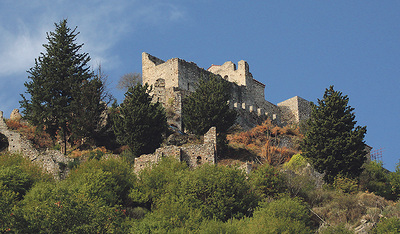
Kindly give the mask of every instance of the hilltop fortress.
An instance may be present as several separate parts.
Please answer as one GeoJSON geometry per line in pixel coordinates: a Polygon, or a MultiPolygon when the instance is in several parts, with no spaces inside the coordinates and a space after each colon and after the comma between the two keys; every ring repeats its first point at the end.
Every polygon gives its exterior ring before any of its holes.
{"type": "Polygon", "coordinates": [[[202,77],[206,78],[213,74],[217,75],[231,83],[232,87],[232,96],[228,104],[239,112],[237,123],[245,129],[249,129],[260,123],[267,118],[274,120],[277,124],[298,123],[310,117],[311,109],[308,101],[300,97],[296,96],[275,105],[265,99],[265,85],[253,78],[249,70],[249,66],[247,62],[242,60],[238,62],[237,66],[231,61],[226,62],[222,65],[212,65],[206,70],[197,66],[195,63],[186,61],[178,58],[174,58],[164,61],[147,53],[142,52],[142,76],[143,82],[153,86],[152,94],[154,101],[158,101],[163,104],[167,111],[168,123],[182,129],[181,117],[183,100],[186,96],[195,91],[197,83],[202,77]]]}

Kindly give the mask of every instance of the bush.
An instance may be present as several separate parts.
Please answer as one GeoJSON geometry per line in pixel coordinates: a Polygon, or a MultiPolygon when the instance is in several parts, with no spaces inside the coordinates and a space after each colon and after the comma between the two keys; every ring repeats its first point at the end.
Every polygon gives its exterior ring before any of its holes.
{"type": "Polygon", "coordinates": [[[362,205],[358,197],[353,195],[340,193],[336,193],[336,195],[331,199],[326,201],[326,203],[318,207],[314,207],[313,210],[316,213],[324,220],[331,225],[338,225],[342,223],[346,223],[353,224],[357,223],[366,212],[366,207],[362,205]]]}
{"type": "Polygon", "coordinates": [[[390,175],[387,170],[383,168],[383,164],[384,163],[380,162],[371,161],[363,165],[364,170],[360,176],[360,185],[362,189],[367,190],[374,193],[387,199],[394,200],[398,197],[392,193],[392,188],[390,179],[390,175]]]}
{"type": "Polygon", "coordinates": [[[289,162],[288,162],[284,164],[285,168],[295,172],[301,172],[301,170],[307,166],[307,159],[300,154],[297,154],[293,155],[289,162]]]}
{"type": "Polygon", "coordinates": [[[203,222],[202,222],[197,233],[202,234],[232,234],[239,233],[239,231],[238,227],[232,224],[232,222],[228,221],[229,222],[225,222],[214,220],[207,220],[203,222]]]}
{"type": "Polygon", "coordinates": [[[374,233],[379,233],[377,234],[384,233],[400,233],[400,218],[396,217],[391,217],[393,218],[384,219],[379,222],[374,230],[373,229],[374,233]]]}
{"type": "Polygon", "coordinates": [[[250,187],[243,172],[235,168],[221,167],[206,164],[191,171],[185,170],[186,166],[182,169],[182,165],[173,159],[163,159],[161,163],[153,168],[151,171],[144,171],[139,177],[139,183],[144,183],[139,185],[137,190],[132,190],[131,195],[139,201],[152,203],[152,213],[148,214],[143,220],[134,227],[134,231],[139,233],[148,232],[191,232],[200,228],[201,224],[207,220],[225,221],[236,217],[240,218],[251,214],[257,203],[257,197],[251,192],[250,187]],[[168,164],[173,166],[168,168],[168,164]]]}
{"type": "Polygon", "coordinates": [[[182,202],[192,209],[199,209],[203,217],[210,219],[214,219],[224,221],[234,217],[239,218],[250,215],[257,204],[257,199],[254,193],[250,191],[250,186],[247,181],[244,172],[238,169],[206,164],[190,172],[183,177],[180,184],[176,184],[177,187],[173,188],[176,192],[176,198],[173,198],[178,202],[182,202]]]}
{"type": "Polygon", "coordinates": [[[264,164],[264,165],[260,167],[256,170],[251,172],[249,179],[253,190],[262,198],[269,196],[274,196],[285,191],[286,189],[284,183],[284,178],[280,175],[279,171],[272,166],[268,164],[264,164]]]}
{"type": "Polygon", "coordinates": [[[355,193],[358,191],[358,184],[356,180],[345,177],[341,175],[337,175],[334,180],[333,185],[334,188],[344,193],[354,194],[355,193]]]}
{"type": "Polygon", "coordinates": [[[17,220],[14,225],[11,231],[23,233],[96,233],[117,232],[121,233],[126,231],[121,224],[124,216],[123,210],[118,207],[105,206],[102,201],[75,191],[70,189],[66,186],[47,183],[39,183],[27,193],[26,198],[22,203],[22,207],[16,211],[17,220]]]}
{"type": "Polygon", "coordinates": [[[7,186],[2,184],[1,180],[0,183],[0,231],[1,233],[5,233],[6,231],[10,231],[10,229],[13,225],[14,221],[13,219],[13,215],[12,210],[13,212],[14,205],[16,205],[18,200],[17,195],[14,191],[10,190],[9,190],[7,186]]]}
{"type": "Polygon", "coordinates": [[[175,159],[171,157],[164,157],[157,164],[152,166],[144,169],[140,171],[137,182],[132,190],[130,191],[129,196],[134,202],[144,205],[149,208],[153,207],[153,206],[167,191],[167,187],[174,184],[177,179],[179,179],[181,173],[182,173],[188,169],[187,164],[179,162],[175,159]]]}
{"type": "Polygon", "coordinates": [[[395,172],[391,173],[389,177],[390,181],[391,188],[393,197],[391,198],[396,199],[400,198],[400,161],[399,159],[399,163],[396,164],[396,168],[395,172]]]}
{"type": "Polygon", "coordinates": [[[33,163],[32,161],[27,158],[23,157],[21,154],[1,153],[0,156],[0,168],[13,167],[18,167],[23,172],[27,174],[34,182],[43,181],[52,181],[53,179],[50,173],[44,173],[42,168],[38,165],[33,163]]]}
{"type": "Polygon", "coordinates": [[[247,224],[242,226],[242,233],[260,233],[260,229],[264,233],[312,233],[310,226],[310,214],[306,204],[297,198],[292,198],[284,197],[274,201],[261,203],[259,207],[254,213],[253,217],[247,220],[247,224]]]}
{"type": "Polygon", "coordinates": [[[0,168],[0,182],[9,190],[14,192],[18,197],[18,199],[22,199],[22,198],[28,190],[32,187],[33,183],[33,179],[27,174],[22,171],[18,166],[9,166],[11,167],[0,168]]]}
{"type": "Polygon", "coordinates": [[[105,160],[91,160],[81,164],[77,169],[71,172],[65,183],[77,192],[86,194],[90,197],[102,198],[108,205],[123,204],[128,202],[128,196],[130,189],[132,189],[136,181],[136,177],[129,163],[121,159],[109,159],[105,160]]]}

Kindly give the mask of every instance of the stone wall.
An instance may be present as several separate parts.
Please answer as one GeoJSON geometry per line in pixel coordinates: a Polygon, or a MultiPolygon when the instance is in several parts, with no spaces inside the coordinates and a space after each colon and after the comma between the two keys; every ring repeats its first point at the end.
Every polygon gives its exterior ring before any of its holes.
{"type": "Polygon", "coordinates": [[[60,168],[60,164],[66,164],[71,160],[63,155],[60,151],[48,149],[44,151],[39,151],[33,147],[30,141],[26,139],[17,132],[9,129],[8,128],[4,120],[2,111],[0,111],[0,134],[4,135],[8,142],[8,151],[12,153],[21,153],[25,157],[41,166],[43,170],[53,175],[54,178],[58,179],[62,179],[67,173],[68,168],[60,168]]]}
{"type": "Polygon", "coordinates": [[[150,167],[155,164],[159,162],[162,158],[167,156],[172,157],[182,162],[186,162],[190,167],[196,167],[203,164],[208,163],[214,164],[216,161],[216,156],[217,152],[216,145],[216,128],[212,127],[204,136],[204,143],[202,144],[194,145],[174,146],[175,145],[158,148],[155,153],[151,154],[142,155],[135,159],[134,170],[136,174],[146,167],[150,167]]]}
{"type": "Polygon", "coordinates": [[[277,104],[280,108],[283,114],[284,120],[285,121],[291,123],[299,123],[311,117],[311,107],[309,102],[301,97],[295,96],[295,97],[279,103],[277,104]]]}
{"type": "Polygon", "coordinates": [[[286,100],[279,105],[275,105],[265,100],[265,85],[254,79],[250,72],[248,63],[242,60],[238,62],[238,67],[230,61],[226,62],[222,65],[213,65],[206,70],[197,66],[195,63],[176,58],[165,61],[143,52],[142,57],[142,71],[143,83],[147,83],[154,86],[153,97],[153,101],[158,101],[162,103],[167,110],[167,113],[174,113],[168,115],[168,123],[182,129],[181,119],[182,107],[182,102],[185,97],[196,90],[199,79],[203,77],[206,78],[213,74],[218,76],[231,82],[232,88],[232,97],[229,103],[231,107],[239,110],[243,110],[253,114],[252,115],[240,114],[237,123],[241,125],[246,129],[250,127],[254,127],[253,122],[258,122],[268,117],[278,123],[284,119],[287,121],[297,123],[303,119],[308,118],[309,114],[309,106],[307,101],[298,97],[286,100]],[[253,121],[250,119],[246,119],[246,115],[252,118],[257,115],[258,121],[253,121]]]}

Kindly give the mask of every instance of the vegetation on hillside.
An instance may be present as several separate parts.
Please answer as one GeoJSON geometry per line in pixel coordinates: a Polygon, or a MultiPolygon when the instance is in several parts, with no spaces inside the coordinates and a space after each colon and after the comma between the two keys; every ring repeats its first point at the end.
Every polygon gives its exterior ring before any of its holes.
{"type": "MultiPolygon", "coordinates": [[[[355,187],[349,190],[349,183],[345,181],[329,186],[316,183],[318,178],[314,177],[307,164],[297,156],[283,165],[276,167],[266,164],[259,166],[249,176],[235,166],[212,165],[206,164],[192,171],[187,165],[169,157],[163,158],[158,164],[135,175],[129,162],[120,158],[98,159],[93,158],[76,166],[65,180],[57,182],[28,160],[19,155],[4,153],[0,155],[0,231],[7,232],[35,233],[39,232],[132,233],[163,233],[168,232],[215,233],[266,233],[313,233],[317,230],[322,233],[342,232],[349,233],[357,229],[380,233],[390,230],[398,230],[400,223],[400,206],[398,202],[389,200],[375,194],[383,191],[368,191],[355,180],[355,187]]],[[[394,185],[400,186],[394,181],[388,181],[394,185]]]]}
{"type": "Polygon", "coordinates": [[[223,153],[225,158],[235,158],[235,155],[240,158],[246,155],[245,150],[248,156],[246,160],[255,161],[262,163],[267,163],[276,166],[280,165],[288,161],[295,154],[299,153],[299,143],[303,137],[300,133],[298,128],[294,126],[289,126],[281,127],[274,125],[269,119],[248,131],[229,134],[227,138],[230,147],[223,153]]]}
{"type": "MultiPolygon", "coordinates": [[[[23,98],[24,118],[31,123],[8,120],[7,124],[9,128],[20,132],[38,148],[57,148],[57,137],[64,141],[64,150],[74,161],[59,167],[67,167],[71,170],[65,180],[56,181],[34,162],[19,154],[0,152],[0,232],[21,233],[258,233],[346,233],[360,232],[383,233],[400,232],[400,161],[394,173],[384,169],[381,162],[370,161],[365,158],[364,143],[365,127],[357,127],[353,110],[348,104],[348,97],[330,87],[313,108],[311,119],[306,123],[304,137],[297,126],[275,126],[268,120],[248,131],[233,132],[227,136],[226,147],[217,149],[222,159],[216,165],[206,164],[193,168],[171,157],[164,157],[150,168],[145,168],[136,175],[133,171],[133,157],[152,152],[160,145],[167,128],[165,112],[160,103],[151,102],[149,85],[126,83],[127,90],[124,102],[119,106],[115,103],[110,110],[111,119],[107,126],[106,141],[115,141],[114,136],[123,145],[120,149],[120,155],[108,155],[110,149],[89,143],[87,149],[73,148],[67,151],[67,138],[75,141],[94,136],[105,106],[101,101],[104,96],[104,85],[100,77],[90,72],[87,63],[90,59],[87,53],[78,54],[82,46],[74,43],[78,33],[68,28],[65,20],[56,25],[56,31],[48,34],[46,52],[40,55],[29,72],[31,81],[25,84],[30,99],[23,98]],[[254,167],[248,175],[240,166],[247,161],[254,167]]],[[[183,122],[188,130],[196,134],[204,134],[211,126],[215,126],[223,138],[234,122],[236,115],[229,107],[227,102],[230,96],[228,82],[213,76],[206,80],[201,80],[198,89],[184,101],[183,122]]]]}

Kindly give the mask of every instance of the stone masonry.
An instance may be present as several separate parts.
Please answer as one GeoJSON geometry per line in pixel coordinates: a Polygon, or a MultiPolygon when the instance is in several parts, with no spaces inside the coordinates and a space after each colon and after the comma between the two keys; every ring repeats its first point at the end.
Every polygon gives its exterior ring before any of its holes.
{"type": "Polygon", "coordinates": [[[197,145],[186,145],[178,147],[173,145],[164,147],[157,149],[155,153],[151,154],[143,155],[135,159],[134,170],[136,174],[146,167],[150,167],[154,164],[160,161],[163,157],[167,156],[172,157],[182,162],[186,162],[190,167],[196,167],[203,164],[208,163],[215,164],[217,150],[216,147],[216,128],[212,127],[204,136],[204,143],[197,145]]]}
{"type": "Polygon", "coordinates": [[[41,166],[44,170],[52,174],[54,178],[59,179],[63,177],[67,172],[60,169],[60,163],[66,164],[71,160],[63,155],[60,151],[47,149],[46,151],[42,151],[40,152],[33,147],[30,141],[21,136],[18,132],[10,130],[7,126],[3,118],[3,113],[4,112],[0,111],[0,135],[3,135],[2,139],[6,139],[8,142],[8,151],[12,153],[21,153],[25,157],[41,166]]]}
{"type": "Polygon", "coordinates": [[[238,124],[247,129],[253,127],[261,122],[259,121],[249,121],[256,116],[260,120],[265,120],[267,117],[279,123],[298,123],[309,116],[311,109],[308,101],[297,96],[275,105],[265,100],[265,85],[253,78],[250,72],[248,63],[242,60],[238,62],[238,66],[229,61],[221,65],[213,65],[206,70],[197,66],[195,63],[176,58],[165,61],[144,52],[142,55],[142,76],[143,82],[153,86],[153,100],[158,101],[163,104],[169,114],[168,119],[169,124],[177,127],[182,130],[181,116],[182,110],[182,101],[185,97],[196,89],[199,79],[208,77],[212,74],[217,75],[231,83],[232,87],[232,97],[229,103],[231,108],[239,110],[238,124]]]}

